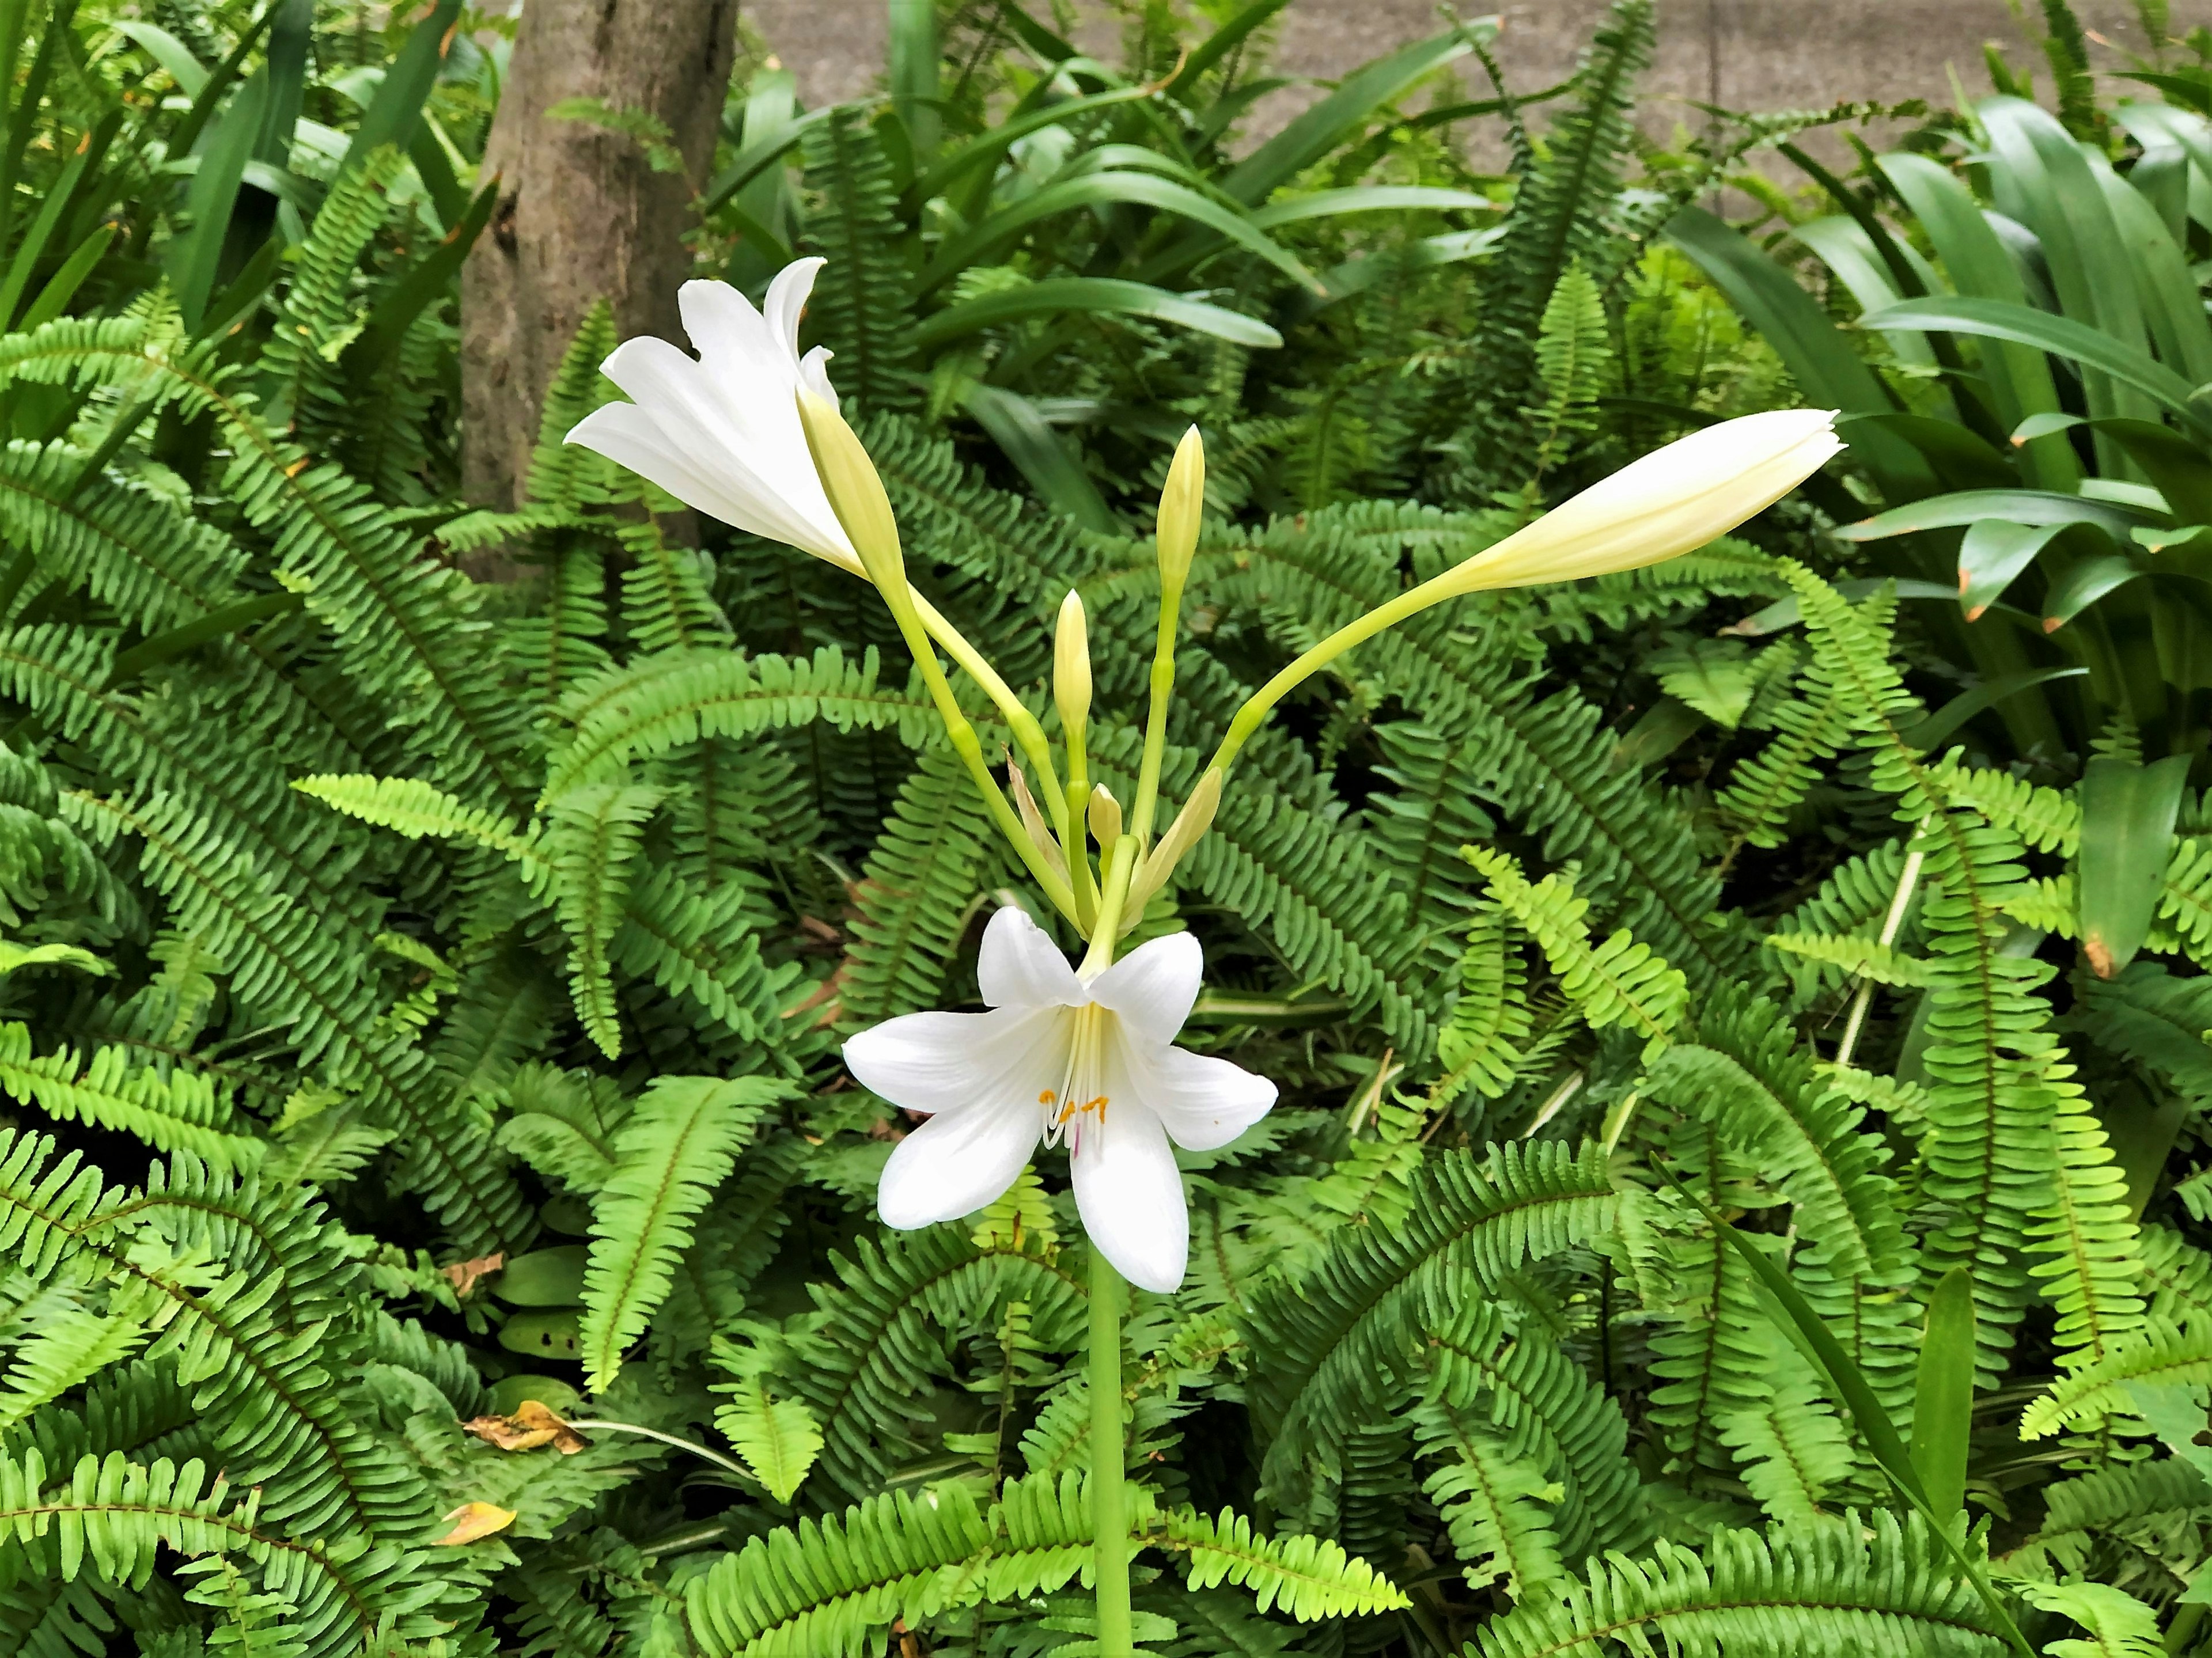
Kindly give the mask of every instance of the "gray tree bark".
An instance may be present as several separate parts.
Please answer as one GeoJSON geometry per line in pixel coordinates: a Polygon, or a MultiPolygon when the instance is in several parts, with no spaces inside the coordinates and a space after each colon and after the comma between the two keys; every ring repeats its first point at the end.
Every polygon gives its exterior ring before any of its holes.
{"type": "Polygon", "coordinates": [[[691,264],[681,237],[689,227],[689,205],[709,169],[733,55],[738,0],[528,0],[487,146],[482,176],[501,175],[501,196],[462,273],[464,489],[482,505],[513,507],[526,479],[545,390],[584,315],[597,298],[609,298],[623,337],[648,332],[681,340],[675,296],[691,264]],[[642,110],[665,125],[685,164],[684,172],[654,172],[641,143],[585,121],[546,118],[549,107],[578,96],[596,98],[615,111],[642,110]]]}

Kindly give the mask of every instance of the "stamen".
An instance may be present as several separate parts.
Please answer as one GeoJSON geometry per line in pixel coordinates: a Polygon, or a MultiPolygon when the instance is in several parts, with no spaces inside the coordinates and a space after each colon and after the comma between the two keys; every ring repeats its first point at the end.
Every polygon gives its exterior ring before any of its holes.
{"type": "Polygon", "coordinates": [[[1079,1150],[1083,1118],[1094,1116],[1103,1123],[1109,1096],[1096,1090],[1103,1069],[1105,1011],[1093,1004],[1076,1010],[1061,1089],[1041,1090],[1038,1103],[1046,1108],[1043,1133],[1047,1145],[1058,1144],[1065,1132],[1071,1151],[1079,1150]]]}

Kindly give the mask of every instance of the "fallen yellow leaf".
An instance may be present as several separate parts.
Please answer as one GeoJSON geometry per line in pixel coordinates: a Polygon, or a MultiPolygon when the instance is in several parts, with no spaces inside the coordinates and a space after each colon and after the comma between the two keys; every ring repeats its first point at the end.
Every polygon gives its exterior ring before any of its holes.
{"type": "Polygon", "coordinates": [[[439,1270],[453,1286],[459,1297],[466,1299],[480,1278],[501,1270],[507,1261],[504,1251],[488,1255],[465,1260],[447,1265],[439,1270]]]}
{"type": "Polygon", "coordinates": [[[526,1398],[511,1416],[489,1415],[463,1423],[464,1430],[503,1449],[513,1451],[530,1450],[551,1443],[563,1455],[573,1455],[587,1448],[589,1441],[541,1402],[526,1398]]]}
{"type": "Polygon", "coordinates": [[[434,1540],[438,1546],[456,1546],[468,1544],[500,1532],[511,1524],[516,1517],[516,1511],[477,1500],[463,1504],[443,1517],[454,1524],[447,1534],[434,1540]]]}

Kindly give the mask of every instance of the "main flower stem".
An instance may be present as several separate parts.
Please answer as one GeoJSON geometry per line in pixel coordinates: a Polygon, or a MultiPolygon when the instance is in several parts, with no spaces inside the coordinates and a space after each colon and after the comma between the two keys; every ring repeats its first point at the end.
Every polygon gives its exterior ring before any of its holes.
{"type": "Polygon", "coordinates": [[[1156,810],[1169,712],[1175,676],[1175,655],[1184,582],[1179,579],[1164,582],[1159,607],[1155,657],[1149,677],[1149,701],[1146,735],[1138,785],[1128,826],[1141,848],[1149,845],[1156,810]]]}
{"type": "Polygon", "coordinates": [[[1128,1531],[1125,1487],[1121,1339],[1125,1286],[1118,1272],[1094,1245],[1091,1253],[1089,1380],[1092,1407],[1091,1471],[1094,1523],[1094,1574],[1098,1649],[1102,1658],[1133,1658],[1133,1643],[1128,1571],[1128,1531]]]}

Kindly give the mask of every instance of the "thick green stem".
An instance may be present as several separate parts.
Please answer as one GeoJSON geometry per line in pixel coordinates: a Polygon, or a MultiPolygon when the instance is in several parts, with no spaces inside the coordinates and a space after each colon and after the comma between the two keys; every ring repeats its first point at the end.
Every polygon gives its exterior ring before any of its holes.
{"type": "Polygon", "coordinates": [[[923,597],[908,590],[908,596],[925,633],[943,647],[954,663],[970,676],[999,710],[1024,757],[1038,774],[1040,790],[1054,829],[1064,847],[1070,847],[1070,830],[1065,791],[1042,726],[992,665],[959,631],[923,597]]]}
{"type": "Polygon", "coordinates": [[[1100,1658],[1133,1658],[1133,1644],[1128,1573],[1128,1533],[1124,1475],[1121,1337],[1124,1284],[1116,1270],[1093,1245],[1091,1277],[1089,1383],[1092,1406],[1091,1473],[1093,1502],[1097,1632],[1100,1658]]]}
{"type": "Polygon", "coordinates": [[[1445,599],[1474,590],[1456,567],[1422,583],[1353,621],[1298,657],[1250,696],[1238,710],[1211,764],[1225,771],[1246,742],[1284,695],[1341,653],[1401,621],[1445,599]]]}
{"type": "Polygon", "coordinates": [[[1108,851],[1097,911],[1088,951],[1078,970],[1086,981],[1111,965],[1115,945],[1121,930],[1121,919],[1136,867],[1139,846],[1135,835],[1125,831],[1108,851]]]}
{"type": "MultiPolygon", "coordinates": [[[[959,708],[909,592],[886,596],[894,616],[922,674],[954,749],[965,765],[1000,830],[1050,902],[1069,919],[1080,924],[1074,896],[1068,884],[1048,867],[982,757],[980,739],[959,708]]],[[[1057,784],[1048,784],[1048,795],[1056,791],[1057,784]]]]}
{"type": "Polygon", "coordinates": [[[1148,843],[1156,811],[1169,709],[1175,675],[1175,653],[1183,582],[1179,580],[1162,585],[1155,657],[1150,676],[1150,699],[1146,738],[1136,795],[1133,802],[1129,826],[1140,847],[1148,843]]]}

